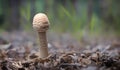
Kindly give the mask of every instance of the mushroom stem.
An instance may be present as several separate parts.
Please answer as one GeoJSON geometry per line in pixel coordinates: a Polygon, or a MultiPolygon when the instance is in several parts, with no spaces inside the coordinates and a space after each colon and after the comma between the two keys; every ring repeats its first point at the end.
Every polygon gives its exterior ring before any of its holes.
{"type": "Polygon", "coordinates": [[[40,43],[40,57],[43,58],[47,57],[48,55],[48,48],[46,36],[46,32],[38,32],[40,43]]]}

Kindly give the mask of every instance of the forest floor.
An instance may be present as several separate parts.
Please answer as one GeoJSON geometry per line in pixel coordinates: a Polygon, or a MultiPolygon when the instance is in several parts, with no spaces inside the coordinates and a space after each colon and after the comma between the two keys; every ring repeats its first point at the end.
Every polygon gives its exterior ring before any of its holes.
{"type": "Polygon", "coordinates": [[[48,40],[48,45],[49,55],[48,57],[43,59],[41,58],[39,58],[39,42],[36,33],[32,32],[26,32],[17,31],[13,32],[2,32],[0,35],[0,70],[120,70],[120,39],[118,38],[112,37],[114,38],[105,38],[93,39],[95,38],[84,37],[79,41],[75,39],[69,34],[61,34],[61,35],[54,33],[49,33],[47,34],[48,40]]]}

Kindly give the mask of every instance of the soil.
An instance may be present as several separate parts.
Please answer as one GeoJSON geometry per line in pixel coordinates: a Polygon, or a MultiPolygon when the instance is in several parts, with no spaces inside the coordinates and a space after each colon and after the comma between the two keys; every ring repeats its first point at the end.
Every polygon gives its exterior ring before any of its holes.
{"type": "Polygon", "coordinates": [[[98,40],[89,39],[89,41],[84,39],[80,41],[75,40],[73,37],[68,34],[61,35],[53,34],[55,33],[50,33],[46,36],[48,37],[48,42],[49,56],[45,58],[40,58],[39,55],[39,41],[38,41],[36,33],[30,33],[18,31],[19,32],[4,32],[0,34],[0,70],[120,70],[120,42],[118,38],[110,39],[108,40],[102,39],[98,41],[98,40]]]}

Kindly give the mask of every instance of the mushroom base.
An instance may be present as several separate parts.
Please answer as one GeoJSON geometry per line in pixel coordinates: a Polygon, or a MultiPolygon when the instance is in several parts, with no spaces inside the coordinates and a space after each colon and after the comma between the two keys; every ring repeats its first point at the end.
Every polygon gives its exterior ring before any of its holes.
{"type": "Polygon", "coordinates": [[[48,48],[46,47],[40,47],[40,58],[44,58],[48,57],[48,48]]]}

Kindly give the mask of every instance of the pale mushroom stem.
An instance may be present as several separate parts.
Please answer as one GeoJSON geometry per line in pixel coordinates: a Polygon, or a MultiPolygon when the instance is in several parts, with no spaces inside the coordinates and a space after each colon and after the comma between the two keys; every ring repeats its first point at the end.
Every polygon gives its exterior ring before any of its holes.
{"type": "Polygon", "coordinates": [[[40,57],[43,58],[47,57],[48,55],[48,46],[46,36],[46,32],[38,32],[40,43],[40,57]]]}

